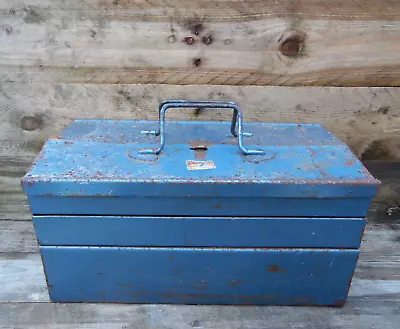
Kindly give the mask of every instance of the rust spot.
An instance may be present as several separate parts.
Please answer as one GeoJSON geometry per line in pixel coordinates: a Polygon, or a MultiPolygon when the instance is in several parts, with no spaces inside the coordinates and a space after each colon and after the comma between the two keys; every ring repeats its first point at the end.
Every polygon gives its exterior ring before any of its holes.
{"type": "Polygon", "coordinates": [[[189,142],[189,144],[191,149],[195,149],[200,147],[204,147],[206,148],[214,143],[200,139],[189,142]]]}
{"type": "Polygon", "coordinates": [[[269,266],[265,269],[268,271],[273,272],[285,272],[287,271],[283,268],[282,268],[275,264],[273,264],[269,266]]]}
{"type": "Polygon", "coordinates": [[[209,45],[213,42],[213,39],[211,34],[209,34],[205,36],[202,39],[204,44],[209,45]]]}
{"type": "Polygon", "coordinates": [[[291,299],[292,301],[298,303],[296,302],[301,303],[311,303],[315,300],[314,298],[300,297],[296,297],[291,299]]]}
{"type": "Polygon", "coordinates": [[[188,44],[189,45],[191,45],[195,43],[195,39],[193,37],[189,36],[188,36],[184,38],[184,42],[188,44]]]}
{"type": "Polygon", "coordinates": [[[193,65],[196,67],[200,66],[202,63],[202,62],[201,58],[197,58],[193,60],[193,65]]]}
{"type": "Polygon", "coordinates": [[[191,151],[192,150],[194,150],[195,154],[195,159],[200,160],[204,159],[209,145],[213,145],[211,144],[213,143],[201,140],[196,140],[189,143],[191,151]]]}
{"type": "Polygon", "coordinates": [[[345,299],[337,299],[339,300],[335,300],[334,305],[334,306],[338,306],[341,307],[345,305],[346,301],[345,299]]]}
{"type": "Polygon", "coordinates": [[[217,204],[213,205],[213,208],[217,209],[221,209],[222,205],[221,207],[221,204],[217,204]]]}
{"type": "Polygon", "coordinates": [[[195,148],[197,149],[192,148],[190,148],[194,150],[195,154],[195,159],[199,160],[203,160],[205,157],[207,148],[195,148]]]}
{"type": "Polygon", "coordinates": [[[209,297],[221,299],[230,299],[234,298],[235,300],[239,299],[239,303],[243,303],[243,304],[247,302],[251,304],[259,303],[260,301],[269,300],[276,298],[276,296],[266,294],[264,295],[250,295],[224,294],[204,293],[200,292],[196,293],[178,293],[170,291],[166,292],[161,292],[157,294],[163,297],[165,296],[169,298],[174,298],[178,300],[183,303],[188,300],[188,299],[192,301],[198,298],[207,298],[209,297]]]}
{"type": "Polygon", "coordinates": [[[230,283],[230,285],[234,286],[242,284],[244,282],[241,280],[232,280],[230,283]]]}
{"type": "Polygon", "coordinates": [[[354,160],[350,159],[347,159],[345,162],[346,165],[349,166],[349,167],[354,165],[354,160]]]}

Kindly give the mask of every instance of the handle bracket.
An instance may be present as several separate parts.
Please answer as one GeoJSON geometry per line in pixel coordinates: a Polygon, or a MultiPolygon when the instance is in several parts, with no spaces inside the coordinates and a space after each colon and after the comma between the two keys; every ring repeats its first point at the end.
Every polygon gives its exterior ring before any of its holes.
{"type": "Polygon", "coordinates": [[[243,132],[243,117],[241,108],[234,102],[228,101],[200,101],[178,100],[165,100],[159,104],[159,126],[157,130],[143,131],[141,133],[160,135],[160,145],[156,150],[150,149],[144,149],[139,151],[140,154],[159,154],[163,149],[165,145],[165,114],[167,109],[172,108],[220,108],[233,109],[233,115],[230,129],[233,136],[237,137],[239,149],[246,155],[259,155],[264,154],[264,150],[250,149],[245,148],[243,144],[243,136],[251,136],[251,134],[243,132]]]}

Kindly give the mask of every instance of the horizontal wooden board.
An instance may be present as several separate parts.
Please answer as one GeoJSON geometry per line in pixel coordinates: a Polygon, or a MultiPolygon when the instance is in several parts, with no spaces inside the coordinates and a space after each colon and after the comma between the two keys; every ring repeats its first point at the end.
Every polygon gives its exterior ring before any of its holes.
{"type": "Polygon", "coordinates": [[[134,83],[147,84],[152,83],[185,85],[200,84],[223,85],[348,86],[400,86],[399,54],[400,4],[397,0],[376,1],[368,0],[343,1],[339,3],[326,0],[274,1],[233,1],[208,0],[197,3],[193,1],[101,1],[97,0],[68,2],[42,0],[4,1],[0,2],[0,16],[2,20],[0,27],[1,50],[0,55],[0,76],[2,81],[18,81],[33,82],[37,80],[78,83],[134,83]]]}
{"type": "Polygon", "coordinates": [[[59,0],[1,0],[0,4],[4,12],[8,9],[12,9],[15,14],[25,9],[29,14],[29,9],[35,11],[40,18],[46,14],[58,15],[61,9],[81,16],[94,17],[112,17],[118,19],[136,18],[144,20],[153,20],[169,18],[178,18],[185,16],[205,17],[214,20],[245,20],[257,18],[281,16],[291,16],[301,18],[312,18],[316,17],[327,19],[333,18],[346,20],[363,19],[375,19],[379,20],[388,19],[396,19],[400,17],[399,12],[395,10],[398,4],[396,0],[359,0],[343,1],[317,0],[286,0],[282,1],[268,0],[259,1],[255,0],[240,1],[212,0],[204,0],[200,1],[188,0],[183,1],[175,0],[74,0],[67,1],[59,0]]]}
{"type": "Polygon", "coordinates": [[[342,308],[288,307],[258,307],[167,305],[128,305],[106,304],[99,305],[80,303],[82,304],[20,303],[12,303],[0,304],[0,325],[4,328],[13,328],[36,329],[42,328],[53,329],[108,329],[112,328],[129,329],[181,329],[194,328],[225,329],[239,328],[244,329],[268,329],[307,328],[324,329],[328,328],[343,329],[347,328],[362,329],[368,328],[391,329],[396,328],[398,323],[399,301],[399,292],[397,284],[365,281],[360,282],[358,295],[350,296],[348,304],[342,308]]]}
{"type": "Polygon", "coordinates": [[[15,252],[24,253],[36,253],[39,251],[32,221],[26,221],[0,220],[0,240],[4,242],[0,246],[0,253],[17,253],[15,252]]]}
{"type": "MultiPolygon", "coordinates": [[[[0,277],[2,284],[0,288],[0,304],[3,302],[38,302],[49,301],[48,293],[40,255],[39,253],[6,252],[0,254],[0,277]]],[[[5,242],[10,240],[7,240],[15,238],[11,235],[6,238],[5,242]]]]}
{"type": "MultiPolygon", "coordinates": [[[[333,88],[305,87],[299,88],[273,87],[189,86],[149,85],[138,85],[54,84],[39,82],[34,84],[16,83],[2,83],[0,91],[0,155],[36,155],[45,139],[49,136],[58,134],[73,118],[151,119],[157,119],[157,105],[161,100],[169,98],[204,99],[223,99],[237,101],[243,108],[245,121],[291,122],[304,122],[321,123],[350,146],[355,154],[365,160],[376,159],[400,159],[400,88],[333,88]]],[[[231,114],[223,110],[205,110],[199,111],[182,109],[169,111],[166,119],[199,120],[230,120],[231,114]]]]}

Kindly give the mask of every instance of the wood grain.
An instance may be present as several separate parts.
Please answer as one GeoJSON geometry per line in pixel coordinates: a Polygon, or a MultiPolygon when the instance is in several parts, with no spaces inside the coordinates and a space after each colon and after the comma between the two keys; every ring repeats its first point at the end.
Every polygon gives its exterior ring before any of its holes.
{"type": "Polygon", "coordinates": [[[342,86],[400,86],[400,54],[400,3],[395,0],[376,1],[365,0],[333,2],[327,0],[247,1],[245,6],[242,1],[136,1],[56,1],[40,0],[19,2],[2,0],[0,4],[2,23],[0,27],[1,48],[0,57],[0,76],[2,81],[33,82],[37,79],[60,82],[105,84],[109,83],[144,84],[152,83],[185,85],[198,84],[227,85],[342,86]],[[293,56],[286,56],[279,49],[289,42],[295,45],[293,56]],[[193,37],[194,44],[184,43],[185,37],[193,37]],[[202,38],[210,36],[211,43],[206,45],[202,38]]]}
{"type": "Polygon", "coordinates": [[[67,304],[35,303],[14,303],[0,304],[0,322],[3,328],[46,329],[138,329],[183,329],[194,328],[225,329],[239,328],[244,329],[268,329],[306,328],[324,329],[329,328],[342,329],[346,328],[363,329],[367,328],[386,329],[396,328],[399,315],[398,294],[391,294],[388,285],[378,288],[365,282],[364,291],[373,289],[379,294],[376,298],[371,294],[353,298],[351,297],[348,304],[340,309],[333,308],[297,307],[265,307],[201,306],[179,305],[159,305],[67,304]],[[386,302],[381,301],[387,298],[386,302]]]}
{"type": "Polygon", "coordinates": [[[33,225],[31,221],[20,221],[4,220],[0,222],[0,239],[3,243],[0,246],[0,253],[13,253],[17,252],[22,253],[38,253],[39,250],[35,234],[33,225]]]}
{"type": "MultiPolygon", "coordinates": [[[[245,121],[294,122],[306,122],[321,123],[350,146],[356,155],[366,160],[381,159],[400,159],[400,88],[333,88],[305,87],[301,88],[273,87],[187,86],[151,85],[137,85],[53,84],[38,82],[34,84],[16,83],[2,83],[0,92],[0,155],[7,156],[36,155],[45,139],[49,136],[58,134],[73,118],[153,119],[157,118],[157,106],[160,101],[167,98],[208,99],[225,99],[237,101],[243,108],[245,121]]],[[[230,120],[230,114],[225,111],[206,110],[199,112],[191,110],[175,110],[168,113],[167,119],[198,120],[230,120]]]]}
{"type": "Polygon", "coordinates": [[[12,8],[15,15],[20,11],[36,10],[39,17],[48,14],[56,15],[63,11],[70,11],[82,16],[95,17],[114,17],[119,19],[130,18],[136,18],[144,20],[153,20],[169,18],[180,18],[191,14],[199,19],[203,17],[212,20],[246,20],[256,18],[283,16],[292,16],[300,18],[315,18],[351,20],[358,19],[375,19],[382,20],[399,19],[399,13],[396,9],[398,4],[396,0],[383,0],[379,1],[369,0],[332,1],[328,0],[284,0],[280,1],[270,0],[264,0],[260,1],[254,0],[241,1],[209,0],[196,1],[192,0],[115,0],[72,0],[68,1],[58,0],[1,0],[0,5],[4,13],[12,8]]]}
{"type": "MultiPolygon", "coordinates": [[[[0,288],[0,302],[38,302],[49,301],[46,283],[40,256],[40,254],[38,253],[5,252],[0,254],[0,276],[2,284],[0,288]]],[[[8,238],[12,239],[14,238],[11,234],[8,238]]],[[[4,240],[7,244],[8,239],[4,240]]]]}

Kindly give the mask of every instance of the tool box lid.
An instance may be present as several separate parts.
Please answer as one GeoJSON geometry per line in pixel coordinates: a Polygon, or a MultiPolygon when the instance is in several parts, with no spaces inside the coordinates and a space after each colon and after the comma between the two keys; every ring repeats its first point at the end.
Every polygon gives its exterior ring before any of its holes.
{"type": "Polygon", "coordinates": [[[225,122],[171,121],[163,122],[159,129],[160,121],[114,120],[75,120],[57,137],[48,139],[32,167],[22,179],[24,189],[28,195],[59,196],[85,196],[220,197],[285,197],[306,198],[372,197],[379,183],[353,154],[347,146],[318,124],[272,123],[242,123],[241,117],[235,117],[232,124],[225,122]],[[239,124],[237,132],[234,128],[239,124]]]}

